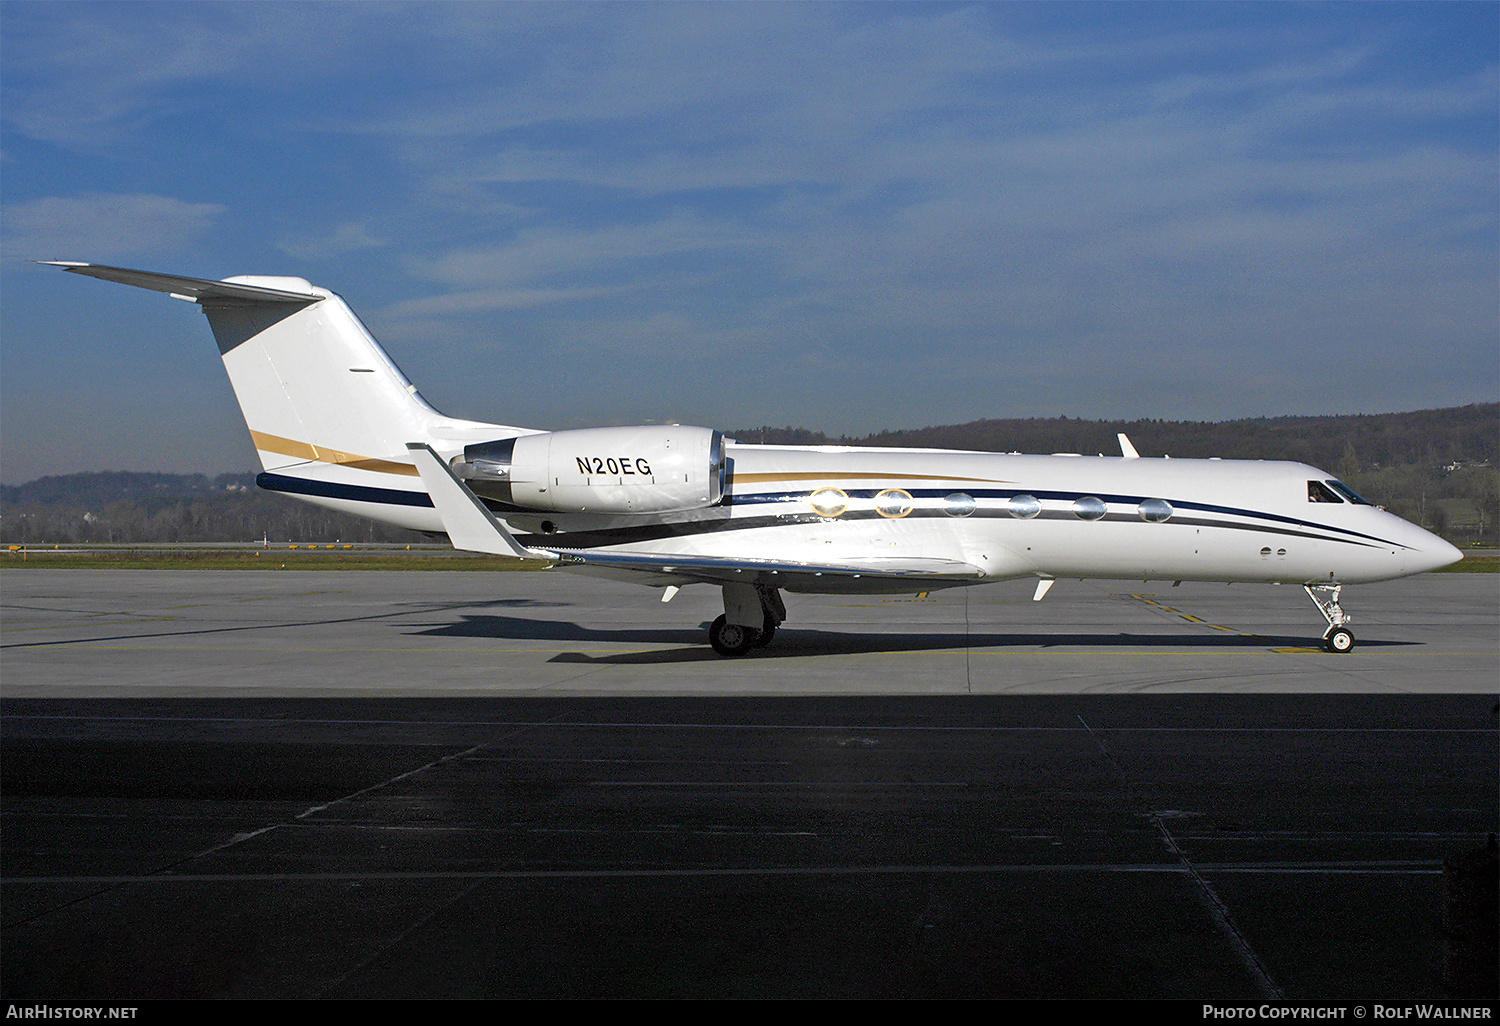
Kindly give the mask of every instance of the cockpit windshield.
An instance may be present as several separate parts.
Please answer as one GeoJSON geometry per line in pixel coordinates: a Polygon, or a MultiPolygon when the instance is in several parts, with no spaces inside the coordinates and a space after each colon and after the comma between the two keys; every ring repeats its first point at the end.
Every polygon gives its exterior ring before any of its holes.
{"type": "Polygon", "coordinates": [[[1326,503],[1343,503],[1342,499],[1324,483],[1316,480],[1311,480],[1307,482],[1309,502],[1326,503]]]}
{"type": "Polygon", "coordinates": [[[1332,489],[1349,502],[1356,505],[1373,505],[1342,482],[1335,480],[1324,482],[1332,489]]]}
{"type": "Polygon", "coordinates": [[[1321,481],[1311,480],[1307,482],[1309,502],[1334,503],[1346,502],[1357,505],[1373,505],[1340,481],[1334,480],[1321,481]]]}

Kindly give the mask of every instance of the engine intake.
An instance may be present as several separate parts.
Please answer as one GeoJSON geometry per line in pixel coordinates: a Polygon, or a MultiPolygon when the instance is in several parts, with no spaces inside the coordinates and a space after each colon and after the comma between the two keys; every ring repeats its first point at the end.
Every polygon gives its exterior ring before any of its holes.
{"type": "Polygon", "coordinates": [[[551,512],[641,514],[677,512],[704,508],[718,503],[724,494],[726,470],[722,433],[706,428],[674,426],[642,426],[570,430],[526,435],[466,446],[463,455],[451,461],[456,475],[467,480],[476,494],[526,509],[551,512]]]}

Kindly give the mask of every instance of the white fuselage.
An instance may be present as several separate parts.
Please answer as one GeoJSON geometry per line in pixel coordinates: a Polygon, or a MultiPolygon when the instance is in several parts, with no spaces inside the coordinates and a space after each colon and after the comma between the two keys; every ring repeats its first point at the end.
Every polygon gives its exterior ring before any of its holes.
{"type": "MultiPolygon", "coordinates": [[[[979,567],[988,581],[1020,576],[1295,583],[1380,581],[1422,572],[1460,558],[1452,545],[1373,505],[1310,501],[1308,483],[1329,481],[1330,474],[1290,462],[1023,455],[935,450],[729,445],[725,498],[708,509],[661,515],[546,514],[497,508],[496,513],[523,534],[519,541],[556,550],[584,549],[825,562],[902,557],[951,560],[979,567]]],[[[423,530],[443,530],[434,510],[417,505],[323,500],[330,505],[423,530]]],[[[850,582],[828,580],[827,591],[849,590],[850,582]]],[[[823,590],[806,582],[791,590],[823,590]]]]}

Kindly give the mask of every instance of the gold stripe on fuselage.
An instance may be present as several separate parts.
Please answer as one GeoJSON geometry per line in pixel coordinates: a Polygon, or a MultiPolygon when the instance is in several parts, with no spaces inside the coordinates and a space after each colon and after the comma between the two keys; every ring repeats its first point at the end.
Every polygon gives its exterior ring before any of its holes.
{"type": "Polygon", "coordinates": [[[416,477],[420,474],[414,465],[353,454],[269,434],[252,429],[250,433],[257,449],[289,456],[374,472],[416,477]]]}

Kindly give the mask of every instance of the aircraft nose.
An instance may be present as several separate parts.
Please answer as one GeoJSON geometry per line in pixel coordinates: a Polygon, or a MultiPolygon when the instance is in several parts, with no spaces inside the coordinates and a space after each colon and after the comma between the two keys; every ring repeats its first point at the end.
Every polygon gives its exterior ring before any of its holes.
{"type": "Polygon", "coordinates": [[[1435,570],[1461,560],[1463,556],[1461,551],[1446,541],[1426,531],[1421,531],[1423,536],[1420,542],[1409,549],[1406,555],[1406,571],[1412,574],[1435,570]]]}

